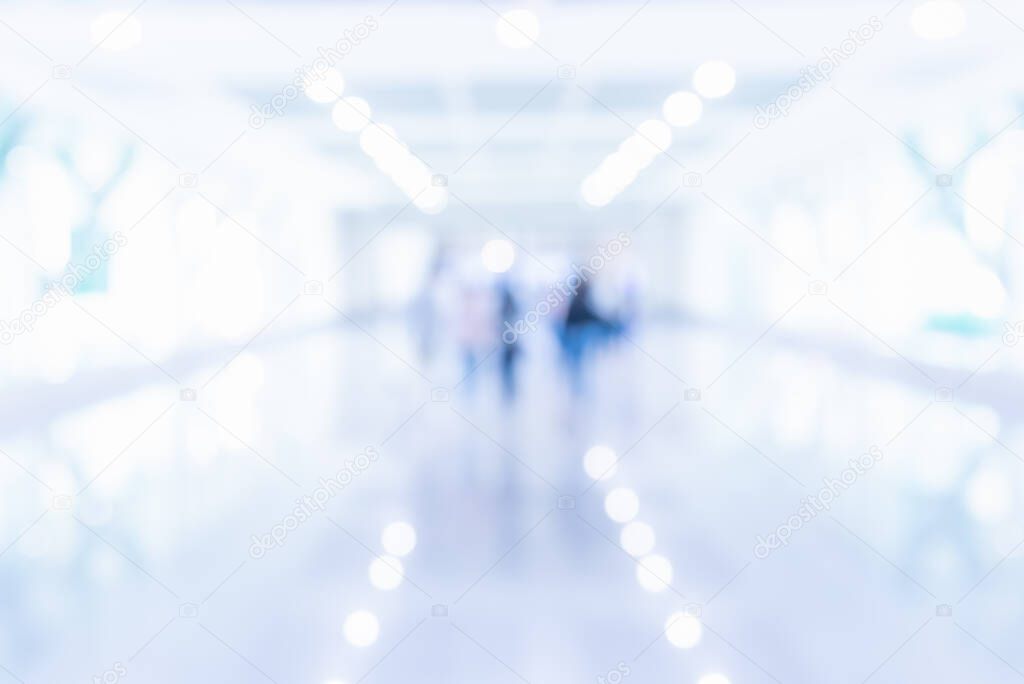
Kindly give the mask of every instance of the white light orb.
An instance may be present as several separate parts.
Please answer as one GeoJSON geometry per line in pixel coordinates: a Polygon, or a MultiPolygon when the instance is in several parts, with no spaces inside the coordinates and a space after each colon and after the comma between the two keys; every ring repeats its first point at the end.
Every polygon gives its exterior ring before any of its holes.
{"type": "Polygon", "coordinates": [[[583,181],[583,185],[580,189],[580,193],[586,203],[593,207],[602,207],[612,201],[618,193],[619,188],[615,187],[605,172],[601,169],[597,169],[583,181]]]}
{"type": "Polygon", "coordinates": [[[927,40],[941,40],[955,37],[963,32],[966,22],[966,15],[959,1],[953,0],[930,0],[915,7],[911,15],[911,28],[917,36],[927,40]]]}
{"type": "Polygon", "coordinates": [[[720,673],[711,673],[702,676],[699,680],[697,684],[731,684],[730,680],[724,675],[720,673]]]}
{"type": "Polygon", "coordinates": [[[405,143],[393,136],[385,135],[379,139],[374,147],[372,156],[376,164],[384,173],[389,174],[393,171],[404,166],[408,157],[412,156],[405,143]]]}
{"type": "Polygon", "coordinates": [[[702,635],[702,625],[696,617],[681,612],[677,612],[670,615],[665,624],[665,636],[672,645],[682,649],[689,649],[699,643],[702,635]]]}
{"type": "Polygon", "coordinates": [[[587,177],[584,181],[581,187],[581,195],[584,201],[589,205],[595,207],[601,207],[606,205],[614,198],[615,194],[607,183],[600,176],[595,173],[587,177]]]}
{"type": "Polygon", "coordinates": [[[703,103],[699,96],[689,91],[680,91],[672,94],[663,103],[662,112],[667,122],[673,126],[680,127],[690,126],[697,122],[701,117],[703,109],[703,103]]]}
{"type": "Polygon", "coordinates": [[[671,127],[663,121],[655,119],[651,119],[643,122],[637,128],[637,134],[644,140],[651,144],[660,151],[663,152],[671,146],[673,137],[671,127]]]}
{"type": "Polygon", "coordinates": [[[597,171],[608,182],[610,187],[620,192],[631,184],[637,178],[638,170],[633,161],[620,152],[616,152],[606,158],[597,171]]]}
{"type": "Polygon", "coordinates": [[[125,12],[107,12],[97,17],[91,24],[90,31],[93,44],[98,45],[104,50],[117,51],[126,50],[140,43],[142,39],[142,29],[140,21],[134,14],[130,15],[125,12]]]}
{"type": "Polygon", "coordinates": [[[344,623],[343,630],[346,640],[355,647],[362,648],[369,646],[376,642],[379,635],[379,621],[375,614],[367,610],[357,610],[347,616],[344,623]]]}
{"type": "Polygon", "coordinates": [[[649,142],[635,134],[630,136],[619,145],[617,152],[621,157],[627,161],[630,167],[638,171],[647,167],[660,152],[658,149],[649,142]]]}
{"type": "Polygon", "coordinates": [[[381,536],[381,543],[384,549],[390,554],[398,557],[407,555],[415,548],[417,541],[417,534],[413,526],[406,522],[402,521],[398,521],[388,524],[384,529],[381,536]]]}
{"type": "Polygon", "coordinates": [[[495,239],[487,242],[483,247],[481,251],[481,259],[484,266],[487,270],[493,273],[503,273],[508,271],[514,263],[515,259],[515,249],[512,243],[507,240],[501,239],[495,239]]]}
{"type": "Polygon", "coordinates": [[[606,513],[613,521],[621,523],[626,523],[633,519],[637,514],[639,510],[639,500],[634,490],[627,488],[616,488],[609,492],[605,498],[604,505],[606,513]]]}
{"type": "Polygon", "coordinates": [[[605,445],[596,445],[587,450],[584,456],[583,463],[584,469],[588,476],[596,480],[602,480],[607,479],[614,475],[617,470],[617,455],[613,449],[605,445]]]}
{"type": "Polygon", "coordinates": [[[344,80],[340,72],[333,68],[329,68],[324,71],[306,70],[303,75],[305,94],[313,101],[319,103],[329,103],[338,100],[344,90],[344,80]]]}
{"type": "Polygon", "coordinates": [[[398,187],[410,197],[416,197],[427,190],[435,187],[432,182],[432,172],[418,158],[407,152],[390,162],[387,172],[398,187]]]}
{"type": "Polygon", "coordinates": [[[371,562],[368,572],[371,583],[375,588],[386,591],[398,587],[401,583],[403,579],[403,567],[400,561],[395,557],[385,556],[380,558],[376,558],[371,562]]]}
{"type": "Polygon", "coordinates": [[[517,9],[503,13],[496,23],[495,27],[498,40],[505,46],[518,49],[526,48],[535,43],[539,36],[539,19],[532,11],[524,9],[517,9]]]}
{"type": "Polygon", "coordinates": [[[673,577],[673,570],[670,560],[660,555],[652,554],[642,558],[637,565],[636,574],[637,581],[643,589],[655,593],[661,592],[671,585],[673,577]]]}
{"type": "Polygon", "coordinates": [[[729,94],[734,89],[736,80],[735,70],[728,63],[718,60],[713,60],[704,63],[694,72],[693,85],[699,95],[709,99],[719,98],[729,94]]]}
{"type": "Polygon", "coordinates": [[[617,149],[616,151],[606,157],[599,166],[597,172],[603,175],[610,175],[634,168],[634,160],[627,155],[617,149]]]}
{"type": "Polygon", "coordinates": [[[443,211],[447,207],[449,195],[447,188],[443,187],[436,187],[432,186],[425,189],[417,196],[413,200],[415,206],[424,213],[429,214],[437,214],[443,211]]]}
{"type": "Polygon", "coordinates": [[[635,557],[643,556],[649,553],[653,548],[656,541],[656,537],[653,529],[650,525],[637,521],[633,521],[624,526],[620,534],[620,544],[629,554],[635,557]]]}
{"type": "Polygon", "coordinates": [[[332,121],[339,130],[346,132],[358,132],[370,123],[371,111],[369,103],[362,98],[350,96],[342,98],[335,104],[332,110],[332,121]]]}
{"type": "Polygon", "coordinates": [[[384,156],[395,149],[397,135],[394,128],[386,124],[373,124],[365,127],[360,134],[359,143],[362,150],[368,155],[373,158],[384,156]]]}

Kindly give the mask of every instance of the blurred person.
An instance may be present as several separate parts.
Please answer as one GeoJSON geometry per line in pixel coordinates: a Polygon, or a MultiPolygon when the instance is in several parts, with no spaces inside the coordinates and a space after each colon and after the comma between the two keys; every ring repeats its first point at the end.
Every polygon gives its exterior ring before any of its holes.
{"type": "Polygon", "coordinates": [[[590,283],[585,280],[575,292],[570,301],[562,327],[561,340],[566,365],[574,391],[581,394],[583,387],[583,379],[582,375],[584,358],[597,343],[619,329],[619,325],[613,320],[601,314],[593,304],[590,283]]]}
{"type": "Polygon", "coordinates": [[[517,336],[509,340],[503,334],[505,323],[515,321],[518,315],[518,306],[510,284],[507,279],[502,279],[497,286],[498,293],[499,319],[498,334],[501,340],[501,375],[503,396],[506,401],[513,399],[516,392],[516,369],[519,355],[521,351],[517,336]]]}

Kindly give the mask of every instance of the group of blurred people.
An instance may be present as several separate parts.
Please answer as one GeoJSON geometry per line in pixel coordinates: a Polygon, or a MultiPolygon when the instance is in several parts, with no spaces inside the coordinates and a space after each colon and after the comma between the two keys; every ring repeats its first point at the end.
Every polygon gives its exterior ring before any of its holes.
{"type": "Polygon", "coordinates": [[[558,297],[549,280],[532,280],[520,273],[487,273],[483,269],[461,268],[448,257],[439,257],[433,264],[411,309],[414,332],[423,358],[430,362],[442,354],[455,353],[467,385],[473,385],[478,374],[494,373],[486,362],[495,356],[502,397],[507,401],[514,400],[518,393],[523,359],[531,353],[550,354],[551,345],[540,344],[541,340],[554,341],[558,363],[562,368],[564,381],[577,394],[585,392],[587,373],[595,350],[620,340],[635,322],[639,289],[635,279],[610,277],[602,273],[576,279],[569,288],[563,285],[558,297]]]}

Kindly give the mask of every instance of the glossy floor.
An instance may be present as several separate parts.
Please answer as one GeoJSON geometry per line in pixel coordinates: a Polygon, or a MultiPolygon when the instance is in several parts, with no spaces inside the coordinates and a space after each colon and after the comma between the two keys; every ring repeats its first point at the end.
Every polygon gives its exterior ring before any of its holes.
{"type": "Polygon", "coordinates": [[[1017,645],[1024,634],[1024,606],[1014,599],[1022,576],[1019,432],[993,405],[937,399],[932,386],[790,347],[771,336],[752,349],[701,326],[650,327],[592,357],[581,393],[574,395],[551,341],[539,339],[522,359],[517,397],[507,401],[500,393],[497,354],[466,377],[453,352],[422,360],[401,326],[375,326],[372,338],[351,326],[258,345],[192,371],[194,395],[161,382],[75,409],[39,427],[10,425],[0,465],[3,488],[0,582],[4,616],[0,653],[11,682],[115,681],[436,682],[697,681],[707,673],[721,672],[733,682],[1010,681],[1024,668],[1017,645]],[[380,536],[394,520],[414,527],[417,544],[395,563],[380,536]],[[600,481],[587,476],[583,456],[593,445],[607,445],[621,461],[600,481]],[[654,546],[640,563],[623,546],[644,552],[646,527],[619,534],[633,514],[654,531],[654,546]]]}

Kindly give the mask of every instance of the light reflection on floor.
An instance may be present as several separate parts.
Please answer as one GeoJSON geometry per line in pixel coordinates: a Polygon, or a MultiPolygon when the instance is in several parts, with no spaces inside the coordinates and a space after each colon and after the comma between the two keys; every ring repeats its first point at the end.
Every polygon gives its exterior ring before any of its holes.
{"type": "Polygon", "coordinates": [[[26,681],[88,681],[120,662],[137,681],[428,681],[592,681],[624,664],[635,681],[694,681],[716,670],[736,681],[1008,681],[1012,669],[986,650],[1013,655],[1024,629],[1014,590],[1023,567],[1012,551],[1021,542],[1018,431],[987,406],[934,403],[931,389],[868,375],[770,342],[756,348],[695,401],[685,399],[686,383],[707,384],[735,356],[707,329],[678,327],[647,330],[595,358],[583,397],[574,398],[550,348],[538,343],[525,358],[518,400],[503,404],[493,357],[466,380],[452,359],[423,362],[397,328],[378,331],[390,352],[357,331],[332,331],[242,354],[204,388],[215,367],[198,369],[188,382],[199,388],[197,401],[181,401],[176,387],[156,386],[71,414],[0,445],[46,485],[9,460],[0,460],[4,495],[0,571],[4,614],[1,662],[26,681]],[[635,561],[617,545],[621,525],[607,518],[603,498],[617,486],[637,492],[639,515],[656,532],[655,552],[671,562],[672,586],[656,593],[642,589],[635,561]],[[754,556],[755,541],[785,523],[802,502],[875,444],[885,457],[767,559],[754,556]],[[268,534],[307,493],[369,446],[381,457],[259,558],[250,556],[253,537],[268,534]],[[391,591],[375,589],[367,576],[385,526],[396,519],[414,524],[419,542],[401,561],[407,579],[391,591]],[[692,649],[678,650],[662,635],[669,614],[700,609],[701,639],[692,649]],[[594,483],[582,469],[583,454],[594,444],[609,444],[622,458],[613,477],[594,483]],[[344,618],[360,608],[379,617],[379,638],[363,649],[345,641],[344,618]],[[53,497],[77,492],[69,510],[52,509],[53,497]],[[393,353],[411,361],[430,383],[395,359],[393,353]],[[937,615],[938,604],[952,604],[952,618],[937,615]]]}

